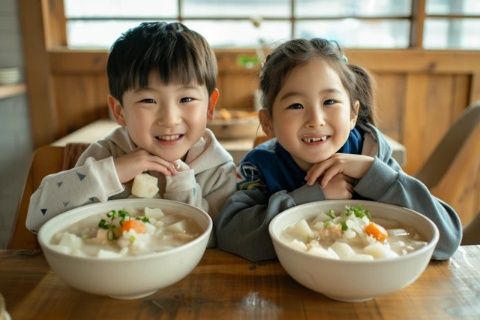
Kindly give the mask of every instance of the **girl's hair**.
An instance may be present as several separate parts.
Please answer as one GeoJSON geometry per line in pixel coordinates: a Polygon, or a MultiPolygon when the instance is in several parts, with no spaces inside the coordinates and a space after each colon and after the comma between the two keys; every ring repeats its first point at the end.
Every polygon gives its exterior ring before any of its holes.
{"type": "Polygon", "coordinates": [[[189,84],[195,81],[201,85],[206,85],[209,95],[213,92],[216,86],[217,66],[215,55],[204,37],[180,23],[148,22],[131,29],[120,36],[112,46],[108,59],[107,68],[110,94],[121,102],[124,92],[133,88],[146,87],[148,83],[148,77],[151,71],[156,71],[164,84],[174,82],[189,84]]]}
{"type": "Polygon", "coordinates": [[[360,105],[357,122],[375,124],[374,108],[373,85],[372,78],[366,70],[357,65],[349,64],[341,49],[336,42],[331,41],[319,38],[315,38],[310,40],[302,39],[296,39],[285,42],[274,50],[267,58],[263,66],[260,76],[260,88],[262,92],[262,107],[267,110],[271,117],[272,114],[272,107],[275,99],[282,87],[286,77],[291,70],[300,65],[307,63],[313,58],[318,57],[324,59],[338,74],[344,87],[348,94],[352,108],[355,101],[359,101],[360,105]]]}

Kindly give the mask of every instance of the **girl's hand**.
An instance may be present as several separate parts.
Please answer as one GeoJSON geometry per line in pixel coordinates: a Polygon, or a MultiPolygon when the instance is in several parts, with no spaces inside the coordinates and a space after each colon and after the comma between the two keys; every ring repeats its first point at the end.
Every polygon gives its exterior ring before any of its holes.
{"type": "Polygon", "coordinates": [[[340,173],[355,179],[360,179],[366,173],[373,163],[374,158],[369,156],[337,153],[328,159],[312,166],[307,173],[305,179],[307,180],[307,184],[312,185],[321,177],[321,185],[324,189],[331,179],[335,176],[340,173]]]}
{"type": "Polygon", "coordinates": [[[351,199],[353,192],[353,179],[349,177],[342,174],[338,174],[331,178],[327,185],[323,189],[324,195],[327,200],[342,199],[351,199]]]}
{"type": "Polygon", "coordinates": [[[115,167],[121,183],[125,183],[131,180],[136,176],[146,171],[156,171],[168,176],[173,175],[177,173],[174,163],[165,160],[142,149],[138,149],[114,159],[115,167]]]}

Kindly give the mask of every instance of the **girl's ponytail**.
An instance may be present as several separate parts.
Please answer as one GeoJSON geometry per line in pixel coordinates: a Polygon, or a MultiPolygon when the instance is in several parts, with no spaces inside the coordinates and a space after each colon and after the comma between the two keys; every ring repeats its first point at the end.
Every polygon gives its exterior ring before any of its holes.
{"type": "Polygon", "coordinates": [[[374,97],[374,83],[373,79],[370,75],[367,70],[357,65],[349,64],[348,67],[353,73],[355,77],[355,92],[352,96],[360,102],[360,107],[358,113],[358,120],[362,123],[370,123],[375,125],[375,111],[374,104],[375,106],[374,97]]]}

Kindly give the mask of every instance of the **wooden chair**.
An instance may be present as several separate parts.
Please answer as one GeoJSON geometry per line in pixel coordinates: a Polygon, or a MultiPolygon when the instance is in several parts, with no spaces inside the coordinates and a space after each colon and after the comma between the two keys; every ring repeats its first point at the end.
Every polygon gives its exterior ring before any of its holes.
{"type": "Polygon", "coordinates": [[[424,164],[415,176],[425,183],[432,193],[454,207],[460,216],[463,226],[466,227],[474,218],[480,210],[480,102],[467,108],[446,133],[424,164]]]}
{"type": "Polygon", "coordinates": [[[26,179],[21,197],[19,202],[11,238],[7,246],[8,249],[35,249],[39,247],[36,236],[26,228],[25,223],[31,194],[38,188],[44,176],[53,173],[72,168],[75,164],[79,156],[86,148],[90,144],[80,143],[71,143],[64,147],[58,146],[44,146],[40,147],[34,152],[28,174],[26,179]]]}

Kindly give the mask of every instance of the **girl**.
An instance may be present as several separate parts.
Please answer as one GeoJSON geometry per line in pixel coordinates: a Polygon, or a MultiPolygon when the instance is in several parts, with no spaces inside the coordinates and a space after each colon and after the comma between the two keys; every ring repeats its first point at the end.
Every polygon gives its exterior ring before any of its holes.
{"type": "Polygon", "coordinates": [[[440,239],[433,255],[434,259],[447,259],[454,253],[460,243],[462,232],[460,219],[452,208],[432,195],[423,183],[406,174],[392,157],[392,150],[382,133],[374,126],[372,81],[365,70],[348,62],[336,44],[323,39],[291,40],[280,46],[267,58],[260,77],[260,86],[263,96],[260,122],[265,133],[275,138],[255,148],[246,155],[237,169],[237,191],[230,198],[215,221],[218,245],[222,249],[255,261],[274,258],[275,254],[268,232],[268,226],[273,217],[290,207],[310,202],[329,199],[367,199],[401,206],[418,211],[433,220],[440,232],[440,239]]]}

